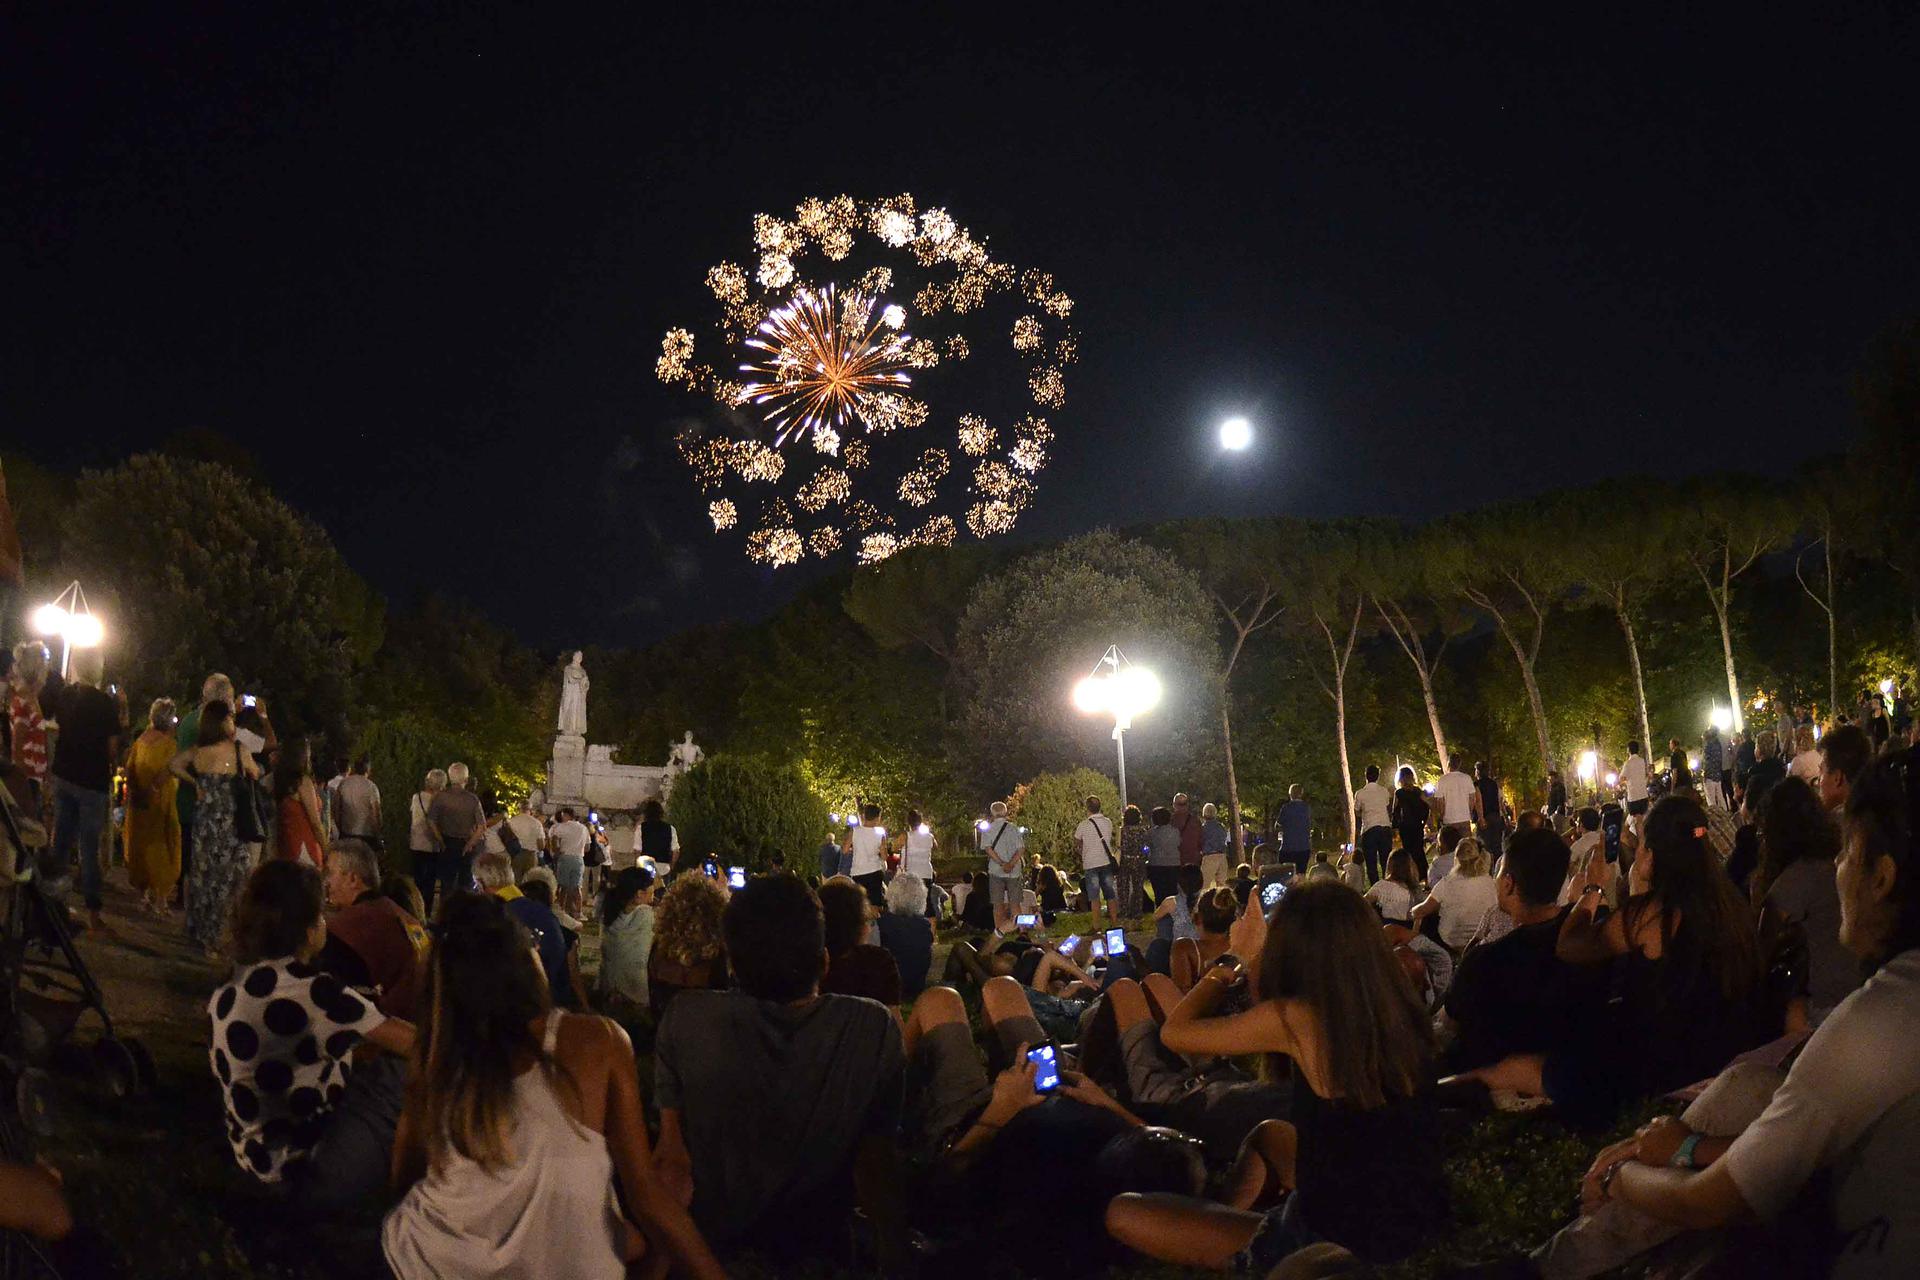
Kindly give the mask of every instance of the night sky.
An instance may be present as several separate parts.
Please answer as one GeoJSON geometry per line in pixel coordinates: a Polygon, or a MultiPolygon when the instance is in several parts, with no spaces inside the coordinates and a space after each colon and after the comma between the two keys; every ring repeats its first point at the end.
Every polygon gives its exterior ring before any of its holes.
{"type": "Polygon", "coordinates": [[[52,466],[102,465],[189,427],[216,431],[251,452],[274,489],[328,526],[350,562],[396,601],[429,587],[468,598],[536,644],[638,644],[697,620],[761,617],[806,578],[748,565],[736,534],[716,538],[670,444],[675,424],[715,407],[653,379],[661,332],[706,312],[705,267],[745,252],[751,214],[842,191],[946,206],[1015,262],[1046,266],[1076,298],[1081,357],[1026,537],[1207,512],[1432,515],[1602,475],[1739,466],[1782,472],[1851,436],[1847,380],[1872,334],[1920,305],[1920,46],[1912,7],[1862,7],[1818,23],[1754,26],[1763,8],[1692,18],[1671,7],[1577,24],[1536,6],[1513,18],[1364,17],[1345,5],[1258,25],[1176,5],[1138,22],[1092,8],[1052,26],[1039,10],[894,4],[871,10],[827,6],[624,8],[588,23],[562,5],[491,15],[404,5],[354,18],[261,5],[105,21],[50,4],[0,20],[0,440],[52,466]],[[1232,467],[1221,464],[1213,429],[1231,412],[1253,418],[1260,443],[1232,467]]]}

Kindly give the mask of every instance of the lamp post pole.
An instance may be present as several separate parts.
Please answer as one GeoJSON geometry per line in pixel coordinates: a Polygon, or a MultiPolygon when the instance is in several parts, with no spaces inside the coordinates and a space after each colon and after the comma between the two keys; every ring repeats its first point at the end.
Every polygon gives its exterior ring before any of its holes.
{"type": "Polygon", "coordinates": [[[1126,771],[1126,760],[1124,743],[1125,725],[1116,720],[1112,735],[1116,744],[1117,758],[1118,786],[1121,816],[1125,815],[1128,793],[1126,771]]]}

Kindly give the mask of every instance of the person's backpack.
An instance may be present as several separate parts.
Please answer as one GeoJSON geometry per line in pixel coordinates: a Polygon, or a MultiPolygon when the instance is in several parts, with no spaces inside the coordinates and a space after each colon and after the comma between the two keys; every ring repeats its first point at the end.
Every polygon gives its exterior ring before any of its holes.
{"type": "Polygon", "coordinates": [[[606,848],[596,839],[590,838],[588,846],[584,854],[584,867],[600,867],[606,863],[606,848]]]}

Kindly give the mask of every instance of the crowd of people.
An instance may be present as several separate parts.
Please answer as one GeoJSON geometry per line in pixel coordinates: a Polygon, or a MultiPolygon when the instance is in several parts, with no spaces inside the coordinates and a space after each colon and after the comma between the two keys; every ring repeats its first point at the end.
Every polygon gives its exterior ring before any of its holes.
{"type": "Polygon", "coordinates": [[[1514,807],[1490,769],[1364,774],[1350,846],[1333,844],[1296,787],[1265,832],[1239,831],[1187,795],[1113,819],[1090,797],[1063,865],[1038,862],[1009,806],[996,802],[964,842],[981,869],[943,884],[938,836],[915,810],[895,832],[870,804],[820,847],[818,867],[736,869],[680,858],[678,833],[650,806],[619,869],[593,815],[486,809],[462,764],[432,770],[407,800],[408,859],[384,848],[382,795],[363,758],[318,781],[305,743],[278,740],[262,707],[215,674],[185,715],[157,700],[138,736],[91,660],[62,680],[28,671],[58,732],[37,799],[97,921],[109,778],[123,771],[126,874],[148,910],[167,913],[183,878],[187,933],[229,971],[209,1000],[209,1059],[238,1169],[300,1210],[322,1248],[397,1276],[724,1274],[739,1255],[904,1273],[977,1270],[982,1240],[1016,1252],[1033,1275],[1137,1258],[1259,1275],[1350,1272],[1405,1259],[1446,1229],[1448,1113],[1545,1112],[1594,1133],[1653,1107],[1659,1118],[1601,1151],[1581,1183],[1578,1215],[1506,1272],[1581,1278],[1647,1259],[1766,1258],[1804,1274],[1909,1275],[1920,1261],[1911,1209],[1920,1066],[1909,1045],[1920,1018],[1920,780],[1892,713],[1794,731],[1790,756],[1773,728],[1702,750],[1699,769],[1675,741],[1662,774],[1633,743],[1614,802],[1514,807]],[[1091,913],[1086,933],[1052,931],[1073,910],[1091,913]]]}

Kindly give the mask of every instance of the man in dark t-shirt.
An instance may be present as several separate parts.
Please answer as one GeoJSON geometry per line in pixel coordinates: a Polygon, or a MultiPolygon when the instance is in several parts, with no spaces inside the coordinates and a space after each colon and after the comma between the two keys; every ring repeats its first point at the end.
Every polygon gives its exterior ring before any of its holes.
{"type": "Polygon", "coordinates": [[[51,771],[56,799],[54,850],[62,865],[75,858],[80,868],[82,892],[93,928],[102,928],[100,847],[108,812],[111,778],[124,726],[117,701],[98,687],[103,669],[98,649],[74,649],[69,678],[43,698],[43,706],[59,724],[51,771]]]}
{"type": "Polygon", "coordinates": [[[691,1211],[705,1238],[720,1255],[746,1246],[781,1262],[843,1248],[856,1200],[873,1228],[883,1274],[898,1274],[904,1259],[905,1232],[893,1139],[901,1117],[905,1062],[899,1024],[890,1010],[871,999],[818,994],[825,952],[823,915],[816,895],[794,876],[757,878],[731,897],[723,921],[726,949],[739,987],[731,992],[687,990],[676,997],[657,1033],[655,1086],[662,1124],[655,1165],[674,1192],[691,1191],[691,1211]]]}
{"type": "Polygon", "coordinates": [[[1558,959],[1555,951],[1565,910],[1557,903],[1572,859],[1567,844],[1549,829],[1533,829],[1512,835],[1496,886],[1498,906],[1513,918],[1517,927],[1496,941],[1471,948],[1457,966],[1444,1006],[1456,1034],[1447,1059],[1451,1071],[1472,1070],[1518,1053],[1545,1053],[1561,1046],[1597,1006],[1598,993],[1589,974],[1558,959]]]}

